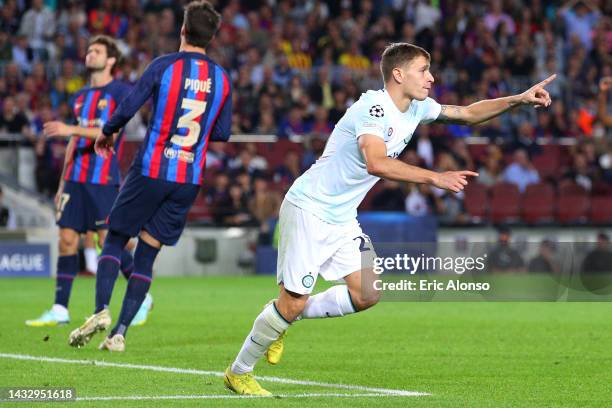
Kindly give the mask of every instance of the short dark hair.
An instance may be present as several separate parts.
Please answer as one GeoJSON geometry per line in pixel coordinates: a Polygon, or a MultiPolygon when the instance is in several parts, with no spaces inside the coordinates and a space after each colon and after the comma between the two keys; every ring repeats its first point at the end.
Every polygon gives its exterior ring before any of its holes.
{"type": "Polygon", "coordinates": [[[186,42],[190,45],[203,48],[207,47],[213,38],[220,26],[221,16],[208,1],[198,0],[189,3],[184,10],[184,18],[185,36],[186,42]]]}
{"type": "Polygon", "coordinates": [[[88,47],[94,44],[100,44],[105,46],[107,54],[107,58],[115,58],[115,62],[112,68],[112,72],[119,66],[122,56],[116,41],[112,37],[105,35],[96,35],[89,40],[88,47]]]}
{"type": "Polygon", "coordinates": [[[418,46],[409,43],[402,42],[398,43],[393,43],[387,46],[384,51],[381,58],[380,67],[384,83],[391,79],[393,69],[402,66],[418,56],[424,56],[429,62],[431,59],[430,54],[424,49],[418,46]]]}

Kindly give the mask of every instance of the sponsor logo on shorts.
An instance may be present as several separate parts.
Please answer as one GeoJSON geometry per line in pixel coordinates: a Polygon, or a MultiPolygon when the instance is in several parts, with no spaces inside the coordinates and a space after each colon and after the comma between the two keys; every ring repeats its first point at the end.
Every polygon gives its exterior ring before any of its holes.
{"type": "Polygon", "coordinates": [[[309,288],[314,284],[314,277],[310,274],[305,276],[304,276],[302,280],[302,283],[304,287],[309,288]]]}
{"type": "Polygon", "coordinates": [[[102,225],[107,223],[107,221],[105,220],[97,220],[96,222],[95,220],[95,225],[97,226],[102,225]]]}

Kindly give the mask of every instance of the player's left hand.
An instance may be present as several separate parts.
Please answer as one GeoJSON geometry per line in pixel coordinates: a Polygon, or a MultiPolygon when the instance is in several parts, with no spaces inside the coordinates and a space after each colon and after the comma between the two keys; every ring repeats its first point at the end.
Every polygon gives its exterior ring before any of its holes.
{"type": "Polygon", "coordinates": [[[544,80],[528,89],[520,95],[521,103],[535,106],[536,108],[541,107],[545,107],[549,106],[552,102],[551,98],[549,93],[543,88],[557,77],[555,73],[544,80]]]}
{"type": "Polygon", "coordinates": [[[94,149],[96,153],[106,159],[110,155],[115,154],[114,145],[114,140],[112,136],[105,136],[101,130],[95,141],[94,149]]]}
{"type": "Polygon", "coordinates": [[[51,121],[44,123],[43,128],[44,134],[49,137],[67,137],[71,135],[71,130],[69,126],[59,121],[51,121]]]}

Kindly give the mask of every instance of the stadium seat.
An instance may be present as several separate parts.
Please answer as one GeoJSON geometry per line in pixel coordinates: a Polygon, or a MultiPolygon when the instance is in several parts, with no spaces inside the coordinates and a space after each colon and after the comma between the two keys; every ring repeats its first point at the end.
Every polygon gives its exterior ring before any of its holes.
{"type": "Polygon", "coordinates": [[[596,196],[591,199],[590,219],[592,223],[597,224],[612,224],[612,196],[596,196]]]}
{"type": "Polygon", "coordinates": [[[582,195],[586,194],[586,190],[581,186],[577,184],[574,180],[568,179],[560,180],[558,189],[559,195],[568,196],[578,195],[582,195]]]}
{"type": "Polygon", "coordinates": [[[523,221],[529,224],[533,224],[550,222],[554,220],[554,213],[555,193],[553,187],[547,183],[535,183],[527,186],[526,190],[523,194],[521,204],[523,221]]]}
{"type": "Polygon", "coordinates": [[[495,223],[510,223],[520,221],[520,193],[517,186],[515,184],[504,182],[500,182],[491,187],[491,199],[490,203],[491,213],[491,221],[495,223]]]}
{"type": "Polygon", "coordinates": [[[555,151],[551,151],[545,150],[542,154],[535,156],[532,161],[534,166],[537,170],[542,180],[550,177],[554,177],[558,174],[559,164],[559,154],[555,151]]]}
{"type": "Polygon", "coordinates": [[[468,150],[472,158],[473,159],[478,162],[483,162],[486,160],[488,144],[468,144],[468,150]]]}
{"type": "Polygon", "coordinates": [[[481,183],[475,182],[471,182],[466,187],[464,191],[464,202],[465,208],[473,223],[478,223],[488,220],[489,199],[487,186],[481,183]]]}
{"type": "Polygon", "coordinates": [[[588,195],[583,192],[582,193],[570,194],[559,194],[557,217],[559,222],[567,224],[572,223],[583,223],[587,221],[588,211],[589,213],[590,201],[588,195]]]}
{"type": "Polygon", "coordinates": [[[301,160],[304,150],[303,144],[289,141],[290,140],[281,139],[273,143],[261,143],[257,145],[261,145],[258,149],[258,153],[265,157],[268,162],[268,168],[273,169],[283,164],[287,152],[292,150],[297,152],[301,160]]]}

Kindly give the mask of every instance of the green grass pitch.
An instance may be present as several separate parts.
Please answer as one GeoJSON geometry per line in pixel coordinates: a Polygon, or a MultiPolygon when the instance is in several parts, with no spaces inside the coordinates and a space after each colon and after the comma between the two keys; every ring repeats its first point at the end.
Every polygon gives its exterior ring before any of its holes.
{"type": "MultiPolygon", "coordinates": [[[[478,407],[608,407],[612,398],[612,303],[417,303],[383,302],[369,311],[343,318],[300,321],[290,329],[283,361],[274,368],[261,360],[256,369],[256,375],[431,393],[427,396],[319,396],[266,399],[215,399],[87,401],[66,403],[35,403],[37,407],[123,406],[132,407],[237,406],[260,407],[302,406],[331,407],[345,406],[478,407]]],[[[27,328],[23,321],[41,313],[52,301],[53,281],[49,279],[0,279],[0,353],[169,367],[220,372],[231,362],[263,304],[277,294],[274,277],[215,277],[211,278],[157,278],[152,284],[155,306],[147,325],[129,330],[126,353],[110,354],[96,350],[101,334],[84,349],[72,349],[67,344],[68,333],[92,311],[94,297],[94,279],[78,278],[74,283],[70,325],[56,328],[27,328]]],[[[165,372],[117,367],[18,360],[2,357],[0,361],[0,387],[73,387],[79,397],[173,396],[182,395],[232,396],[224,387],[219,376],[165,372]]],[[[262,385],[274,393],[286,395],[307,394],[356,394],[364,391],[262,381],[262,385]]],[[[117,318],[126,283],[119,278],[111,309],[113,317],[117,318]]]]}

